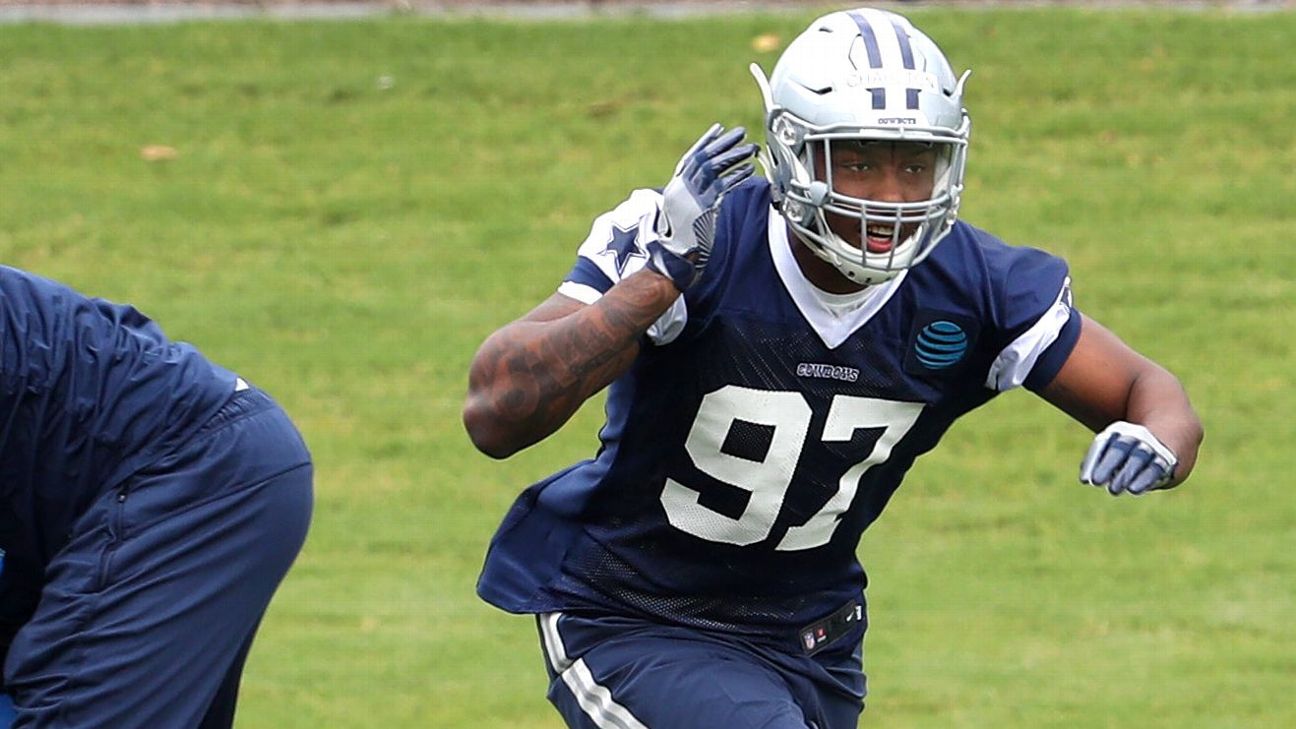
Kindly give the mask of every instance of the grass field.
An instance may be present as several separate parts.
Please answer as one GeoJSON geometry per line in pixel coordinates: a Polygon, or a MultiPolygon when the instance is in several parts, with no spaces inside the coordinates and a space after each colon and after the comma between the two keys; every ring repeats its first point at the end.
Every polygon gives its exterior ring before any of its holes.
{"type": "MultiPolygon", "coordinates": [[[[759,101],[746,62],[772,67],[777,53],[752,50],[753,37],[773,32],[785,42],[815,14],[657,22],[632,19],[535,24],[398,18],[347,23],[237,23],[87,28],[0,26],[0,261],[65,280],[91,293],[137,304],[169,329],[278,395],[302,426],[318,460],[318,507],[309,543],[272,607],[246,670],[239,727],[558,728],[544,697],[543,671],[530,620],[498,613],[472,592],[486,542],[515,493],[531,481],[592,451],[602,410],[592,403],[560,435],[504,463],[474,453],[458,420],[469,358],[483,337],[554,290],[592,219],[636,186],[661,185],[681,152],[711,120],[760,128],[759,101]]],[[[1296,299],[1296,61],[1296,14],[926,10],[912,13],[960,67],[974,68],[967,99],[975,121],[964,217],[1014,242],[1048,247],[1071,261],[1078,305],[1183,378],[1207,426],[1207,441],[1195,478],[1176,493],[1115,501],[1074,482],[1087,433],[1024,392],[1006,396],[960,423],[914,473],[860,548],[872,578],[868,728],[1296,727],[1296,516],[1292,373],[1296,299]]]]}

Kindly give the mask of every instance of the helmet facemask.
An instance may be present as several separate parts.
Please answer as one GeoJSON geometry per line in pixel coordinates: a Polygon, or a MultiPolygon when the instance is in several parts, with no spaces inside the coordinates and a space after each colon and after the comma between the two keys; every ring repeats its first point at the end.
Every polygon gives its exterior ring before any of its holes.
{"type": "MultiPolygon", "coordinates": [[[[801,131],[799,144],[788,146],[784,168],[789,171],[780,207],[793,231],[814,251],[857,283],[872,284],[883,281],[922,261],[951,228],[956,218],[962,185],[966,143],[959,139],[915,141],[912,133],[904,141],[892,140],[877,130],[854,129],[818,132],[801,131]],[[842,163],[870,153],[869,147],[884,148],[902,158],[920,159],[929,183],[922,190],[907,189],[901,200],[872,199],[853,195],[841,171],[842,163]]],[[[783,111],[773,123],[775,129],[795,129],[799,122],[783,111]]]]}

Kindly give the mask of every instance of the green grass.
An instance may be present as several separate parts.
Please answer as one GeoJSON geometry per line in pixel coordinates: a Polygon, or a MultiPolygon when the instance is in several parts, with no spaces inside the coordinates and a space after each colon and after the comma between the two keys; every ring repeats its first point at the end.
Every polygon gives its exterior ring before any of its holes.
{"type": "MultiPolygon", "coordinates": [[[[246,670],[239,727],[560,727],[544,700],[543,671],[531,621],[495,612],[472,594],[485,544],[514,494],[529,482],[592,451],[601,410],[594,402],[555,438],[503,463],[473,453],[458,421],[468,362],[480,340],[554,290],[591,220],[637,186],[661,185],[680,153],[711,120],[760,128],[759,101],[744,65],[776,59],[749,46],[763,32],[790,38],[812,14],[661,22],[638,19],[522,24],[396,18],[349,23],[233,23],[87,28],[0,25],[0,255],[4,261],[140,307],[187,340],[276,393],[301,424],[318,460],[318,509],[306,549],[275,601],[246,670]],[[178,157],[150,163],[139,156],[145,145],[171,145],[178,157]]],[[[1181,376],[1206,422],[1209,437],[1193,482],[1174,493],[1117,502],[1074,482],[1087,433],[1028,394],[1013,393],[965,419],[917,469],[860,548],[872,578],[867,727],[1295,727],[1296,500],[1291,497],[1296,211],[1294,14],[921,10],[912,13],[960,67],[973,67],[967,100],[976,121],[963,217],[1017,243],[1045,246],[1071,261],[1079,306],[1181,376]]]]}

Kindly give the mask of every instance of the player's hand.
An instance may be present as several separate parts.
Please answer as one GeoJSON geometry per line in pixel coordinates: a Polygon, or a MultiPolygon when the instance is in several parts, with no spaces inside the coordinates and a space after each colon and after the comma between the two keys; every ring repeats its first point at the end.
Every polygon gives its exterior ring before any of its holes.
{"type": "Polygon", "coordinates": [[[737,127],[726,133],[721,125],[715,123],[682,157],[670,181],[666,186],[654,226],[656,238],[648,243],[649,268],[672,279],[678,289],[682,292],[693,283],[707,262],[713,242],[716,212],[725,194],[752,174],[755,169],[750,160],[757,148],[754,144],[740,144],[745,139],[745,128],[737,127]]]}
{"type": "Polygon", "coordinates": [[[1166,487],[1172,479],[1178,460],[1175,454],[1144,426],[1122,421],[1118,421],[1110,425],[1096,436],[1081,464],[1080,481],[1086,484],[1105,487],[1113,495],[1118,495],[1123,491],[1136,495],[1166,487]]]}

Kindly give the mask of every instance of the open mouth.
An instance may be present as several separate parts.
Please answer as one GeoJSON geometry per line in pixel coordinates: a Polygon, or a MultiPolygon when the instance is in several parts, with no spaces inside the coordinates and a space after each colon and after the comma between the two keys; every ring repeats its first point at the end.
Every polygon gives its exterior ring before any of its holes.
{"type": "Polygon", "coordinates": [[[894,225],[878,224],[874,223],[867,226],[865,240],[866,248],[869,253],[886,253],[892,249],[896,240],[894,225]]]}

